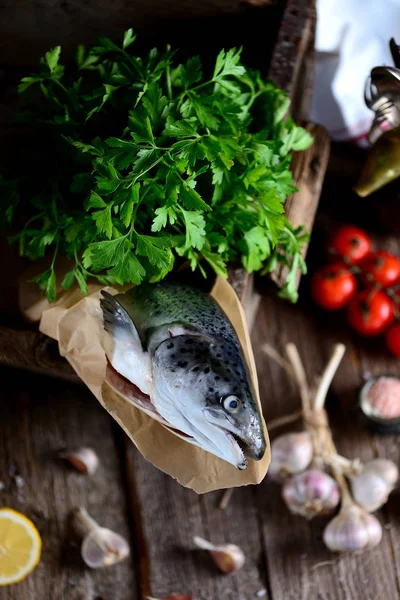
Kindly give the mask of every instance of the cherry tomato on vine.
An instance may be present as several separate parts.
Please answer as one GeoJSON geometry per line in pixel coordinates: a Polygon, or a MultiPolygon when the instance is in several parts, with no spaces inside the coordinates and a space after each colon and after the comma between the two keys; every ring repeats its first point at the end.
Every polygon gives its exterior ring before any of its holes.
{"type": "Polygon", "coordinates": [[[366,232],[359,228],[349,225],[343,225],[336,230],[331,237],[328,243],[328,253],[335,258],[341,257],[346,263],[353,264],[358,264],[367,257],[371,250],[371,241],[366,232]]]}
{"type": "Polygon", "coordinates": [[[355,293],[357,288],[356,278],[346,265],[342,263],[337,263],[324,266],[315,272],[312,278],[311,285],[311,294],[314,300],[318,305],[327,310],[337,310],[345,306],[355,293]]]}
{"type": "Polygon", "coordinates": [[[364,274],[364,279],[370,283],[377,283],[384,287],[389,287],[394,285],[400,281],[400,260],[397,256],[387,251],[383,250],[371,253],[360,266],[364,274]]]}
{"type": "Polygon", "coordinates": [[[394,356],[400,357],[400,324],[398,323],[391,326],[388,330],[386,334],[386,344],[389,349],[394,356]]]}
{"type": "Polygon", "coordinates": [[[378,335],[384,331],[392,322],[395,316],[393,301],[381,290],[367,289],[358,293],[350,302],[347,309],[347,318],[350,326],[358,333],[365,336],[373,336],[378,335]]]}

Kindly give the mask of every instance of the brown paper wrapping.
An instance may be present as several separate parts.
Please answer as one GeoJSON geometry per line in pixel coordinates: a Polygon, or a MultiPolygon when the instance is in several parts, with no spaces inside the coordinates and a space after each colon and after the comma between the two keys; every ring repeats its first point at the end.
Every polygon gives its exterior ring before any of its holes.
{"type": "MultiPolygon", "coordinates": [[[[58,301],[51,305],[31,293],[30,286],[22,285],[20,292],[20,300],[25,316],[33,321],[40,319],[40,331],[58,341],[60,354],[66,358],[79,376],[105,408],[120,425],[145,458],[158,468],[176,479],[179,483],[201,494],[213,490],[258,483],[265,477],[270,460],[270,449],[268,443],[265,455],[261,461],[248,460],[247,470],[240,471],[230,464],[198,447],[186,442],[167,429],[159,422],[129,402],[108,386],[105,380],[107,362],[103,344],[103,321],[99,301],[101,288],[115,294],[124,290],[91,284],[89,288],[89,295],[84,298],[78,288],[61,293],[58,301]]],[[[255,364],[243,308],[229,283],[218,277],[210,293],[229,317],[240,339],[255,387],[258,405],[261,409],[255,364]]],[[[264,423],[265,436],[268,441],[268,434],[264,423]]]]}

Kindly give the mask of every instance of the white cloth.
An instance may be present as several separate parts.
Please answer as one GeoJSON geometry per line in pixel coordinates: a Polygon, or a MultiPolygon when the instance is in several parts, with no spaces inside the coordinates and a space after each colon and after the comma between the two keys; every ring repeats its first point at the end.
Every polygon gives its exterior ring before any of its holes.
{"type": "Polygon", "coordinates": [[[375,114],[364,104],[364,86],[372,67],[383,65],[394,65],[389,48],[389,40],[392,36],[400,45],[400,0],[317,0],[316,60],[310,120],[324,125],[332,138],[337,141],[351,141],[358,142],[366,137],[375,114]]]}

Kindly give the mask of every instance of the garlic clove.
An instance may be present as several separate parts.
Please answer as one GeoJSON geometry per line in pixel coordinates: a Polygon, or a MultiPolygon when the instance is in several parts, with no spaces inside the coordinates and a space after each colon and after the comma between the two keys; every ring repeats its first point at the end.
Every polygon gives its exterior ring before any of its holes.
{"type": "Polygon", "coordinates": [[[107,528],[101,527],[87,512],[84,508],[79,508],[74,513],[75,520],[86,532],[81,548],[81,555],[86,565],[93,569],[107,567],[119,562],[128,556],[130,552],[129,546],[126,540],[120,535],[107,528]]]}
{"type": "Polygon", "coordinates": [[[324,515],[332,513],[338,505],[340,500],[340,493],[338,485],[334,479],[324,472],[313,469],[304,471],[292,477],[285,482],[282,491],[283,498],[287,506],[292,513],[301,515],[307,518],[312,518],[318,515],[324,515]]]}
{"type": "Polygon", "coordinates": [[[385,504],[392,489],[392,487],[380,477],[373,473],[362,473],[359,475],[351,478],[350,481],[351,492],[354,499],[362,508],[369,512],[373,512],[377,510],[385,504]]]}
{"type": "Polygon", "coordinates": [[[398,478],[398,470],[396,466],[392,461],[384,459],[376,459],[365,464],[361,473],[357,475],[350,477],[350,485],[352,494],[355,501],[363,508],[369,512],[373,512],[377,510],[385,504],[398,478]]]}
{"type": "Polygon", "coordinates": [[[98,528],[87,535],[82,543],[81,554],[84,561],[88,566],[95,569],[110,566],[122,560],[128,556],[130,552],[129,545],[123,537],[106,528],[98,528]]]}
{"type": "Polygon", "coordinates": [[[304,432],[284,434],[275,439],[271,445],[271,461],[268,473],[271,478],[280,481],[284,480],[286,477],[303,471],[310,465],[313,455],[313,448],[310,434],[304,430],[304,432]]]}
{"type": "Polygon", "coordinates": [[[245,556],[241,548],[236,545],[232,544],[215,545],[208,541],[196,535],[193,539],[196,546],[201,549],[209,551],[214,561],[222,573],[232,573],[242,568],[245,562],[245,556]]]}
{"type": "Polygon", "coordinates": [[[325,544],[331,551],[338,552],[358,552],[375,547],[381,541],[382,535],[382,528],[378,520],[363,509],[354,504],[349,505],[344,505],[339,513],[326,527],[323,534],[323,540],[325,544]]]}
{"type": "Polygon", "coordinates": [[[82,473],[90,475],[94,474],[98,468],[99,464],[99,460],[96,454],[92,448],[88,447],[83,447],[75,449],[70,449],[60,452],[58,456],[63,459],[67,460],[76,470],[82,473]]]}
{"type": "Polygon", "coordinates": [[[364,465],[363,472],[372,472],[378,474],[389,484],[394,487],[397,481],[399,476],[399,472],[397,466],[393,461],[386,459],[375,459],[370,461],[364,465]]]}

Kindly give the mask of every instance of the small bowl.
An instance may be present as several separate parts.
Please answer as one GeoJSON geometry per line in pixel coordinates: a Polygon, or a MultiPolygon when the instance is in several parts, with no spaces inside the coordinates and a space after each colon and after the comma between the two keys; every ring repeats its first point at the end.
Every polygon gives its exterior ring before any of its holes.
{"type": "MultiPolygon", "coordinates": [[[[369,402],[368,395],[372,385],[382,378],[396,379],[400,384],[400,378],[391,374],[384,374],[376,377],[372,377],[368,379],[361,389],[359,395],[359,409],[361,413],[364,424],[373,431],[377,433],[388,434],[400,432],[400,409],[399,412],[399,416],[389,418],[378,414],[377,412],[373,410],[369,402]]],[[[399,400],[399,408],[400,406],[400,398],[399,400]]]]}

